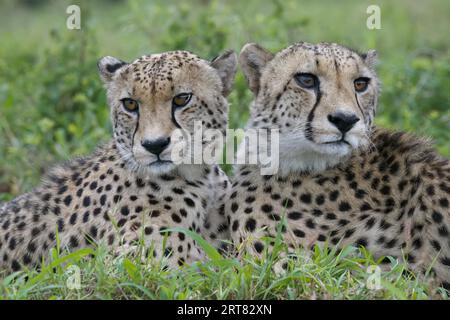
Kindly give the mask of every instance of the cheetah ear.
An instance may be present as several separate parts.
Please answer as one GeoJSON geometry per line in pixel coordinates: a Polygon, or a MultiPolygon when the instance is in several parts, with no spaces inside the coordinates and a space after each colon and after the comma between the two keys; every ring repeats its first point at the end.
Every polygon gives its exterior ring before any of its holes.
{"type": "Polygon", "coordinates": [[[226,52],[215,58],[211,62],[211,66],[217,70],[220,77],[222,81],[223,88],[222,92],[225,97],[231,92],[235,76],[237,69],[237,56],[235,52],[231,50],[226,51],[226,52]]]}
{"type": "Polygon", "coordinates": [[[97,65],[99,72],[101,78],[102,78],[103,82],[107,83],[111,81],[113,76],[117,71],[118,70],[127,64],[126,62],[110,56],[105,56],[98,61],[97,65]]]}
{"type": "Polygon", "coordinates": [[[366,53],[361,55],[364,61],[369,68],[374,69],[378,61],[378,54],[376,50],[370,50],[366,53]]]}
{"type": "Polygon", "coordinates": [[[243,71],[248,83],[250,89],[256,96],[258,92],[260,84],[260,78],[263,67],[271,60],[273,59],[274,55],[262,47],[255,43],[247,43],[242,49],[240,53],[239,59],[239,63],[243,71]]]}

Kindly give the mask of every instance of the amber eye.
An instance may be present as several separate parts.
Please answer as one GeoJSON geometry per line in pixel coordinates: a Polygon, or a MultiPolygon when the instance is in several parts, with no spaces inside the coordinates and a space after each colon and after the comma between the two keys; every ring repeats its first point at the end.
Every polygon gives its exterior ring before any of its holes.
{"type": "Polygon", "coordinates": [[[186,106],[189,102],[192,96],[192,94],[190,93],[182,93],[177,95],[173,98],[172,102],[175,107],[181,107],[186,106]]]}
{"type": "Polygon", "coordinates": [[[312,74],[308,73],[300,73],[295,75],[295,79],[298,84],[302,87],[308,89],[310,89],[316,87],[318,83],[318,80],[316,76],[312,74]]]}
{"type": "Polygon", "coordinates": [[[354,81],[354,86],[356,91],[358,92],[362,92],[366,90],[370,81],[370,79],[365,77],[362,77],[355,80],[354,81]]]}
{"type": "Polygon", "coordinates": [[[138,109],[139,105],[137,101],[130,98],[125,98],[121,100],[123,105],[126,110],[132,112],[136,112],[138,109]]]}

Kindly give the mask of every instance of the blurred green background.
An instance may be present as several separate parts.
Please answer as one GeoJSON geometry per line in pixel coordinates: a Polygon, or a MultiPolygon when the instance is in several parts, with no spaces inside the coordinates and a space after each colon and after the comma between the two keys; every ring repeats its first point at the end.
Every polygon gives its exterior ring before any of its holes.
{"type": "MultiPolygon", "coordinates": [[[[102,86],[97,74],[96,61],[100,56],[111,55],[130,61],[144,54],[177,49],[190,50],[205,58],[211,58],[228,48],[238,51],[246,42],[255,41],[274,51],[301,40],[313,42],[325,41],[341,43],[362,51],[376,47],[380,56],[379,72],[383,85],[377,123],[382,126],[410,131],[433,138],[440,153],[450,158],[450,101],[448,92],[450,87],[450,0],[416,1],[308,1],[286,0],[281,1],[231,0],[226,1],[110,0],[86,1],[16,0],[2,0],[0,7],[0,201],[7,200],[32,188],[46,169],[53,163],[92,151],[96,145],[109,139],[110,133],[109,115],[102,86]],[[367,6],[375,3],[381,7],[382,30],[370,30],[366,29],[367,6]],[[78,4],[81,8],[81,30],[67,30],[66,25],[66,9],[69,4],[78,4]]],[[[238,72],[235,89],[230,96],[230,128],[243,127],[248,117],[248,107],[251,97],[241,72],[238,72]]]]}

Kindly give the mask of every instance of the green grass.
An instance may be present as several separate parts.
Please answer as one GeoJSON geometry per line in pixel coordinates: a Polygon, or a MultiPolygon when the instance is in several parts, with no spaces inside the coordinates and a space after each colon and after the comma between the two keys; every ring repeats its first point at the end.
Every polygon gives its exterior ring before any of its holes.
{"type": "MultiPolygon", "coordinates": [[[[178,270],[168,270],[164,259],[145,258],[141,255],[133,256],[113,256],[102,245],[92,249],[84,249],[70,253],[55,248],[40,271],[32,270],[21,271],[7,276],[0,280],[0,297],[4,299],[203,299],[390,299],[448,299],[448,293],[441,288],[437,288],[430,279],[423,278],[419,280],[403,265],[392,259],[386,271],[380,272],[380,281],[381,289],[370,289],[367,284],[371,273],[366,272],[368,268],[379,265],[380,260],[376,261],[363,248],[347,247],[340,251],[316,246],[312,251],[299,249],[295,253],[296,259],[289,260],[287,270],[283,272],[274,272],[280,264],[286,261],[279,258],[286,248],[278,237],[272,254],[265,253],[260,260],[242,252],[237,252],[239,259],[232,257],[223,257],[203,240],[199,242],[208,255],[210,261],[182,267],[178,270]],[[71,286],[78,280],[79,287],[71,286]]],[[[198,235],[186,233],[198,240],[198,235]]]]}
{"type": "MultiPolygon", "coordinates": [[[[188,2],[157,0],[40,1],[26,0],[3,0],[0,5],[0,167],[0,202],[9,200],[33,188],[47,168],[54,163],[91,152],[97,144],[110,139],[111,131],[104,91],[97,74],[96,60],[107,54],[130,61],[143,54],[178,49],[190,50],[205,58],[211,58],[230,47],[238,52],[245,42],[258,42],[271,50],[276,51],[296,41],[333,41],[361,50],[376,48],[380,54],[379,74],[383,84],[377,123],[386,127],[413,132],[433,138],[440,153],[449,158],[450,124],[450,42],[447,32],[450,28],[450,2],[445,0],[417,1],[349,1],[300,1],[294,0],[272,1],[217,1],[195,0],[188,2]],[[67,31],[65,8],[71,3],[79,3],[82,9],[82,31],[67,31]],[[365,26],[367,5],[375,3],[381,7],[382,30],[368,30],[365,26]],[[36,6],[24,6],[25,2],[37,2],[36,6]]],[[[366,289],[367,266],[375,263],[367,253],[355,248],[348,248],[339,253],[316,249],[309,258],[306,251],[299,252],[299,258],[283,276],[271,272],[274,261],[269,256],[259,261],[244,255],[243,262],[233,258],[222,260],[214,254],[211,262],[201,266],[186,267],[179,271],[164,271],[157,260],[143,263],[137,258],[115,258],[100,246],[92,251],[81,251],[70,254],[54,252],[49,264],[54,264],[40,272],[34,270],[0,278],[0,298],[18,298],[138,298],[272,298],[289,299],[298,298],[399,299],[446,298],[444,293],[436,289],[427,280],[414,278],[410,273],[404,274],[405,266],[393,262],[391,272],[382,273],[384,290],[378,291],[366,289]],[[67,271],[72,264],[82,269],[82,290],[67,290],[67,271]]],[[[248,118],[248,105],[252,98],[242,73],[238,71],[234,90],[229,97],[231,108],[229,116],[231,128],[242,128],[248,118]]]]}

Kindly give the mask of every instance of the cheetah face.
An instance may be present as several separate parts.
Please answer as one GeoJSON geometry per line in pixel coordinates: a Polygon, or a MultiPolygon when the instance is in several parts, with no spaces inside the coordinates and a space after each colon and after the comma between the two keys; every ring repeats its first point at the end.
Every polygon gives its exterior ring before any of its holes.
{"type": "Polygon", "coordinates": [[[251,89],[255,94],[249,126],[255,128],[277,128],[280,132],[280,169],[286,171],[320,171],[342,162],[353,150],[364,148],[369,145],[370,130],[377,103],[378,91],[378,81],[374,68],[377,52],[371,51],[362,55],[340,45],[323,43],[317,45],[300,43],[291,46],[274,55],[255,44],[246,44],[240,55],[240,63],[251,89]]]}
{"type": "Polygon", "coordinates": [[[226,97],[231,89],[237,63],[236,55],[229,51],[210,62],[203,60],[188,52],[182,51],[143,56],[130,64],[109,56],[102,58],[98,64],[101,77],[106,86],[108,102],[110,106],[115,141],[121,155],[134,171],[142,171],[152,174],[164,174],[174,170],[177,166],[172,160],[173,140],[171,136],[178,128],[188,133],[193,132],[194,122],[201,121],[205,127],[226,131],[228,106],[226,97]]]}

